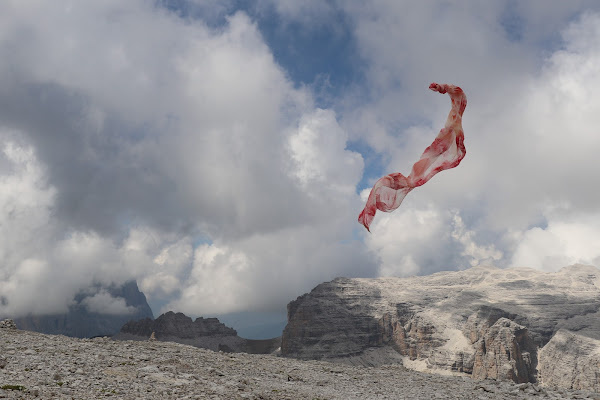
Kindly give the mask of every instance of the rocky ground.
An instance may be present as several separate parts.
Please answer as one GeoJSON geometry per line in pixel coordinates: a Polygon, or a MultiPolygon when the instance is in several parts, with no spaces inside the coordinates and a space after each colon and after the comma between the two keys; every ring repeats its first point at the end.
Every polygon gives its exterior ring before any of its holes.
{"type": "Polygon", "coordinates": [[[564,399],[585,398],[600,399],[600,394],[577,391],[553,391],[531,384],[516,384],[488,380],[476,382],[469,378],[444,376],[410,371],[398,365],[369,368],[313,361],[301,361],[273,356],[226,353],[216,352],[181,344],[153,341],[115,341],[107,338],[81,339],[41,334],[13,329],[10,324],[0,322],[0,398],[83,399],[113,398],[120,399],[527,399],[564,399]]]}

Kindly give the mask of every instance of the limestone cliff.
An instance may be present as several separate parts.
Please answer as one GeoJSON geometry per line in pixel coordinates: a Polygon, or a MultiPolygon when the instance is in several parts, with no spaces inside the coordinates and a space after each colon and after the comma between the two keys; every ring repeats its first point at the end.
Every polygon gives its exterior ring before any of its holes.
{"type": "Polygon", "coordinates": [[[552,274],[526,268],[502,269],[491,267],[478,267],[456,272],[443,272],[427,276],[403,278],[353,279],[340,278],[320,285],[288,305],[288,323],[282,335],[281,352],[283,356],[305,359],[319,359],[371,365],[394,362],[402,358],[406,367],[452,374],[468,374],[477,379],[505,379],[517,382],[536,382],[538,378],[538,349],[545,347],[561,328],[582,337],[600,339],[600,270],[592,266],[574,265],[552,274]]]}
{"type": "Polygon", "coordinates": [[[538,368],[540,381],[545,385],[554,388],[567,388],[600,392],[600,341],[589,337],[565,330],[560,330],[553,337],[547,345],[540,351],[538,368]]]}

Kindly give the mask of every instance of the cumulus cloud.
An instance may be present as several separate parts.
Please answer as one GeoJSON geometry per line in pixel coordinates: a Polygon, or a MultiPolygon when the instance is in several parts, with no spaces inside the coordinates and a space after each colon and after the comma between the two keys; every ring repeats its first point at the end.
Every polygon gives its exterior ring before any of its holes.
{"type": "Polygon", "coordinates": [[[597,245],[600,241],[600,213],[575,213],[564,210],[547,210],[545,214],[548,224],[543,227],[536,227],[526,230],[512,233],[513,239],[517,244],[511,260],[511,266],[525,266],[542,269],[548,271],[556,271],[565,266],[577,263],[600,266],[600,251],[597,245]]]}
{"type": "Polygon", "coordinates": [[[594,93],[596,88],[600,86],[600,80],[593,66],[600,61],[600,52],[595,44],[600,37],[600,16],[596,14],[585,14],[571,24],[563,33],[563,48],[548,57],[540,76],[531,81],[530,90],[525,98],[527,113],[515,113],[516,120],[522,127],[518,141],[522,150],[511,171],[521,179],[503,183],[503,189],[515,194],[516,199],[521,200],[521,205],[513,199],[504,202],[499,198],[489,200],[498,213],[489,220],[496,226],[517,228],[515,217],[519,218],[528,225],[518,229],[515,237],[516,249],[511,261],[512,265],[529,264],[533,267],[554,270],[571,263],[578,262],[598,265],[600,253],[594,243],[598,242],[600,193],[593,183],[599,179],[595,160],[600,148],[600,142],[595,125],[596,111],[600,105],[594,93]]]}
{"type": "Polygon", "coordinates": [[[135,218],[137,223],[148,224],[167,229],[186,229],[201,219],[212,235],[229,226],[231,234],[260,224],[273,225],[262,211],[266,202],[278,221],[287,214],[282,202],[294,203],[295,191],[274,186],[269,182],[286,181],[281,172],[283,138],[279,133],[296,114],[307,106],[304,93],[293,88],[273,59],[254,25],[243,13],[231,16],[225,29],[211,30],[200,21],[190,24],[144,2],[96,3],[93,7],[39,8],[11,19],[10,7],[4,14],[14,29],[31,31],[25,44],[20,37],[6,36],[3,47],[7,53],[16,46],[22,50],[10,60],[20,68],[5,72],[3,120],[20,128],[34,144],[42,162],[48,165],[49,182],[57,188],[56,210],[62,218],[83,229],[91,228],[104,234],[111,234],[119,228],[124,218],[135,218]],[[266,200],[261,194],[266,190],[279,192],[266,200]],[[59,39],[64,36],[73,38],[66,43],[59,39]],[[37,24],[37,20],[54,22],[37,24]],[[246,193],[242,201],[239,192],[246,193]]]}
{"type": "Polygon", "coordinates": [[[425,273],[432,270],[460,268],[465,265],[487,262],[500,266],[517,265],[553,269],[578,261],[598,265],[598,255],[591,242],[596,239],[599,190],[592,184],[600,178],[593,161],[600,150],[594,113],[599,108],[593,93],[600,85],[594,67],[598,62],[598,14],[587,12],[576,15],[581,5],[551,7],[541,12],[562,26],[561,31],[548,32],[530,7],[507,9],[503,3],[487,6],[470,4],[444,9],[435,3],[412,5],[410,13],[395,3],[369,8],[369,15],[361,14],[362,8],[349,9],[357,20],[357,33],[361,51],[372,59],[367,76],[376,95],[374,100],[343,114],[342,125],[349,128],[351,137],[369,145],[387,160],[387,172],[398,171],[406,173],[443,124],[448,104],[448,99],[431,97],[425,86],[431,80],[455,83],[465,88],[469,101],[463,122],[467,155],[459,167],[436,176],[430,183],[410,193],[401,209],[390,215],[378,215],[381,233],[368,238],[365,243],[380,257],[382,274],[425,273]],[[531,51],[533,44],[543,37],[554,40],[557,48],[531,51]],[[511,27],[505,19],[511,16],[521,18],[519,25],[511,27]],[[422,257],[429,250],[440,255],[438,260],[422,257]],[[419,29],[417,25],[424,21],[436,21],[419,29]],[[425,238],[406,243],[412,235],[425,238]],[[557,207],[562,209],[561,213],[546,212],[557,207]],[[592,241],[582,240],[584,230],[592,241]],[[455,218],[450,218],[450,210],[456,210],[455,218]],[[378,40],[382,37],[392,37],[396,40],[378,40]],[[482,23],[496,28],[487,30],[482,23]]]}
{"type": "Polygon", "coordinates": [[[224,246],[209,245],[205,244],[197,247],[195,251],[193,268],[189,277],[177,300],[169,304],[164,310],[175,309],[185,313],[196,314],[200,312],[214,312],[219,313],[242,309],[246,306],[245,302],[253,288],[240,277],[250,275],[248,270],[251,266],[248,257],[243,253],[224,246]]]}
{"type": "Polygon", "coordinates": [[[362,156],[346,149],[347,136],[331,110],[315,109],[309,89],[295,86],[275,60],[254,22],[243,12],[229,14],[219,26],[214,23],[225,11],[205,17],[200,12],[205,3],[189,3],[197,11],[184,15],[148,1],[94,2],[85,7],[73,2],[60,7],[39,2],[28,5],[10,1],[0,4],[0,53],[7,62],[0,67],[0,125],[20,138],[6,145],[1,165],[6,203],[5,216],[20,215],[21,236],[5,231],[0,251],[15,258],[2,269],[3,314],[64,311],[74,293],[93,282],[121,282],[135,277],[151,301],[178,307],[192,314],[234,311],[250,307],[283,308],[285,303],[321,280],[354,273],[369,260],[360,251],[346,252],[352,241],[353,214],[360,203],[354,189],[362,174],[362,156]],[[294,276],[265,296],[272,275],[294,276]],[[23,193],[15,197],[15,187],[23,187],[23,193]]]}
{"type": "Polygon", "coordinates": [[[317,109],[314,113],[301,117],[297,131],[289,136],[288,149],[292,162],[289,173],[296,178],[309,195],[325,196],[329,200],[332,196],[327,196],[323,191],[347,198],[355,195],[356,185],[362,173],[363,163],[361,155],[345,149],[348,138],[347,133],[338,125],[334,113],[330,110],[317,109]]]}
{"type": "Polygon", "coordinates": [[[463,249],[460,255],[467,257],[471,266],[475,266],[483,264],[494,265],[500,260],[502,259],[503,254],[501,251],[497,250],[494,244],[481,245],[476,242],[476,236],[475,231],[467,229],[463,220],[458,212],[455,212],[452,219],[453,230],[451,234],[452,238],[462,245],[463,249]]]}
{"type": "Polygon", "coordinates": [[[0,314],[17,316],[28,313],[40,314],[66,311],[76,293],[96,281],[108,284],[115,282],[121,283],[132,277],[131,271],[123,270],[117,248],[112,241],[90,232],[79,232],[66,229],[52,212],[56,196],[56,188],[48,184],[45,169],[39,162],[32,147],[15,140],[14,132],[3,132],[4,147],[2,155],[8,168],[0,176],[0,233],[2,240],[0,247],[0,291],[4,300],[0,305],[0,314]]]}
{"type": "MultiPolygon", "coordinates": [[[[459,211],[438,208],[434,203],[418,204],[413,200],[408,200],[405,208],[396,210],[393,214],[379,213],[373,226],[371,235],[366,236],[365,242],[370,251],[379,259],[379,276],[407,276],[432,273],[440,270],[461,269],[483,264],[495,266],[504,254],[492,244],[477,236],[475,231],[467,229],[459,211]]],[[[364,190],[363,197],[368,196],[368,190],[364,190]]]]}
{"type": "Polygon", "coordinates": [[[427,265],[439,265],[445,263],[448,268],[454,263],[448,256],[448,251],[442,251],[448,246],[450,237],[444,232],[444,223],[448,221],[438,210],[432,207],[407,207],[397,215],[389,214],[379,214],[371,230],[373,234],[366,237],[366,244],[380,260],[379,271],[379,276],[408,276],[423,273],[427,265]]]}
{"type": "MultiPolygon", "coordinates": [[[[154,305],[196,315],[236,311],[284,309],[285,303],[319,283],[336,277],[421,274],[490,262],[501,266],[523,264],[551,270],[563,262],[581,261],[598,265],[599,255],[591,244],[598,237],[599,191],[592,183],[600,180],[594,161],[600,149],[595,125],[597,108],[599,18],[588,5],[571,2],[537,10],[524,5],[470,3],[444,7],[442,3],[354,2],[279,2],[272,6],[282,20],[322,31],[333,16],[354,39],[364,82],[337,90],[330,109],[317,108],[310,88],[292,81],[261,33],[259,23],[230,2],[189,1],[183,11],[165,3],[136,0],[71,3],[0,1],[0,249],[0,315],[65,311],[74,294],[94,282],[117,283],[134,278],[154,305]],[[374,158],[386,172],[406,172],[443,125],[450,99],[426,90],[431,80],[461,84],[470,100],[464,118],[467,156],[458,168],[445,172],[411,193],[397,212],[377,215],[370,236],[355,221],[364,201],[356,193],[380,176],[374,158]]],[[[124,311],[118,300],[98,296],[96,303],[124,311]]],[[[312,62],[309,54],[297,62],[312,62]]]]}

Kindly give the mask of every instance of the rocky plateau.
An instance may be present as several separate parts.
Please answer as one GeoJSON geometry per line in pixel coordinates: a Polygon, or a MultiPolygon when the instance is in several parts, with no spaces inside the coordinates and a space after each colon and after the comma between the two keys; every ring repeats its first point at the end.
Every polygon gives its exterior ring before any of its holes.
{"type": "Polygon", "coordinates": [[[288,305],[288,323],[282,335],[281,352],[282,356],[308,360],[323,360],[367,366],[401,363],[407,368],[444,374],[469,376],[477,380],[490,379],[512,381],[516,383],[540,383],[546,387],[600,391],[600,270],[592,266],[573,265],[552,273],[527,268],[501,269],[493,267],[476,267],[462,271],[437,273],[432,275],[403,278],[354,279],[340,278],[321,284],[288,305]]]}

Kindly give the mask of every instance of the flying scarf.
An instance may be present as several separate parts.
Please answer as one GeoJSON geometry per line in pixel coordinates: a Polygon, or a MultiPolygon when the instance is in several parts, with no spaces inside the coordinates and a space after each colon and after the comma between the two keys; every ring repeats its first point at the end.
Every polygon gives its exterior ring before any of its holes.
{"type": "Polygon", "coordinates": [[[380,178],[373,187],[369,195],[366,205],[358,217],[358,221],[363,224],[368,231],[377,209],[386,212],[390,212],[398,208],[407,194],[415,188],[424,184],[440,171],[456,167],[464,157],[466,152],[464,144],[464,133],[462,129],[462,116],[467,104],[466,96],[461,88],[453,85],[432,83],[429,88],[442,94],[448,93],[451,99],[451,109],[445,125],[441,130],[431,145],[425,149],[419,160],[413,165],[411,173],[406,177],[400,173],[393,173],[380,178]]]}

